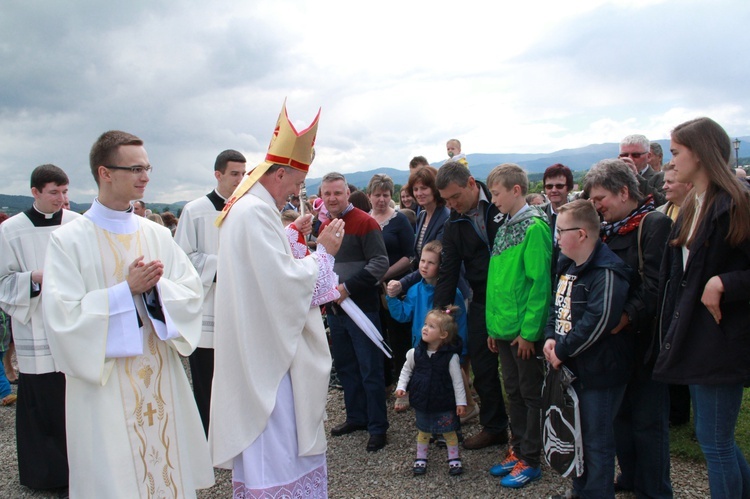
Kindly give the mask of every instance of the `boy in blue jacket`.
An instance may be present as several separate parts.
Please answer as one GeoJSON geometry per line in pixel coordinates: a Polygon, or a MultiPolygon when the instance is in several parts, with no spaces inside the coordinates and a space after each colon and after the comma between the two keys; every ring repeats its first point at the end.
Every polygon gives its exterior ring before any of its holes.
{"type": "Polygon", "coordinates": [[[594,205],[586,200],[577,200],[558,208],[557,237],[562,255],[558,267],[558,281],[545,332],[544,355],[553,368],[558,370],[564,363],[576,376],[573,386],[578,396],[583,446],[584,472],[582,476],[573,478],[573,493],[555,497],[614,498],[615,447],[613,422],[622,400],[631,369],[633,341],[628,332],[610,333],[619,322],[629,287],[631,269],[604,244],[598,238],[600,222],[594,205]]]}

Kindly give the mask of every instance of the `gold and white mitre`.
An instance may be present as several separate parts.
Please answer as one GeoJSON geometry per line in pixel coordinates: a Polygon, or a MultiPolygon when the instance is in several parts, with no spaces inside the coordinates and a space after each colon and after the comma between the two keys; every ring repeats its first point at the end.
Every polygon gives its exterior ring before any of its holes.
{"type": "Polygon", "coordinates": [[[237,187],[226,203],[224,208],[215,221],[215,226],[220,226],[235,202],[243,196],[272,165],[276,164],[290,167],[307,173],[313,158],[313,149],[316,137],[320,114],[320,110],[309,127],[298,133],[288,118],[285,99],[264,161],[249,172],[245,178],[237,187]]]}

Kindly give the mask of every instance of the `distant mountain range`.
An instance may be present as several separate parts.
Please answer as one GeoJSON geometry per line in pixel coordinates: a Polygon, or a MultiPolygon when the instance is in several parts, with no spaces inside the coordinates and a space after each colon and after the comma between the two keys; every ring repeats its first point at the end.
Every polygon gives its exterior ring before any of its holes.
{"type": "MultiPolygon", "coordinates": [[[[541,180],[541,175],[547,167],[557,163],[561,163],[578,172],[587,170],[600,159],[617,157],[619,150],[619,143],[607,143],[603,144],[594,144],[578,148],[561,150],[549,153],[528,154],[512,153],[502,154],[467,154],[466,158],[473,176],[483,181],[494,167],[503,163],[515,163],[526,169],[532,182],[541,180]]],[[[350,173],[346,174],[347,182],[364,189],[374,174],[381,173],[389,175],[396,184],[403,185],[407,183],[409,174],[407,170],[384,167],[367,171],[350,173]]],[[[32,196],[15,196],[0,194],[0,210],[13,215],[28,208],[34,203],[32,196]]],[[[175,203],[149,203],[148,207],[158,214],[166,210],[178,214],[187,201],[182,201],[175,203]]],[[[747,164],[747,156],[750,156],[750,137],[740,137],[740,159],[742,164],[747,164]]],[[[316,194],[322,178],[308,178],[306,184],[308,195],[316,194]]],[[[657,140],[665,152],[666,159],[670,159],[669,148],[670,140],[657,140]]],[[[71,202],[73,211],[82,212],[89,208],[90,203],[80,204],[71,202]]],[[[431,164],[436,168],[443,164],[443,160],[431,164]]]]}
{"type": "MultiPolygon", "coordinates": [[[[533,174],[542,174],[547,167],[560,162],[575,171],[588,170],[593,164],[604,158],[616,157],[619,152],[619,143],[608,143],[591,145],[575,149],[566,149],[550,153],[528,154],[512,153],[502,154],[467,154],[466,158],[473,176],[478,179],[484,180],[495,166],[505,163],[515,163],[525,168],[532,180],[541,180],[541,178],[535,179],[533,174]]],[[[390,176],[396,184],[405,185],[408,181],[409,171],[388,168],[364,172],[348,173],[346,177],[348,182],[359,187],[365,187],[374,173],[384,173],[390,176]]],[[[320,184],[320,178],[306,180],[308,194],[316,193],[320,184]]],[[[669,140],[658,141],[666,152],[669,148],[669,140]]],[[[442,165],[443,161],[430,164],[437,168],[442,165]]]]}
{"type": "MultiPolygon", "coordinates": [[[[525,169],[529,174],[530,180],[535,181],[542,180],[541,174],[550,166],[557,163],[561,163],[578,172],[586,171],[601,159],[618,157],[619,151],[619,143],[606,143],[604,144],[594,144],[578,148],[561,150],[549,153],[527,154],[514,153],[500,154],[467,154],[466,157],[473,176],[480,180],[484,180],[495,166],[505,163],[516,163],[525,169]]],[[[395,184],[405,185],[408,181],[409,172],[401,169],[387,168],[382,168],[363,172],[350,173],[346,174],[347,181],[358,187],[365,187],[374,173],[384,173],[391,176],[395,184]]],[[[741,160],[750,153],[750,137],[738,137],[741,141],[739,153],[741,160]]],[[[321,178],[308,178],[306,184],[308,195],[317,193],[321,178]]],[[[666,161],[672,157],[669,151],[670,139],[656,140],[663,148],[666,161]]],[[[443,164],[442,160],[431,164],[437,168],[443,164]]]]}
{"type": "MultiPolygon", "coordinates": [[[[529,154],[510,153],[506,154],[467,154],[466,156],[472,175],[479,180],[484,180],[495,166],[505,163],[516,163],[525,169],[532,178],[534,173],[541,174],[550,166],[557,163],[561,163],[576,171],[588,170],[592,165],[603,158],[616,157],[619,152],[619,144],[597,144],[575,149],[562,150],[551,153],[529,154]]],[[[358,187],[366,187],[374,173],[384,173],[390,176],[396,184],[405,185],[408,181],[409,171],[390,168],[383,168],[375,170],[345,174],[348,182],[358,187]]],[[[320,184],[321,178],[306,180],[308,194],[316,193],[320,184]]],[[[443,161],[430,164],[438,169],[442,165],[443,161]]],[[[667,149],[670,141],[664,141],[667,149]]]]}
{"type": "MultiPolygon", "coordinates": [[[[32,206],[34,199],[32,196],[10,195],[0,194],[0,210],[11,216],[26,210],[32,206]]],[[[165,211],[170,211],[173,213],[178,214],[186,203],[184,200],[180,202],[168,204],[166,203],[148,203],[147,207],[156,213],[161,213],[165,211]]],[[[71,200],[71,210],[80,213],[87,211],[90,207],[90,203],[76,203],[71,200]]]]}

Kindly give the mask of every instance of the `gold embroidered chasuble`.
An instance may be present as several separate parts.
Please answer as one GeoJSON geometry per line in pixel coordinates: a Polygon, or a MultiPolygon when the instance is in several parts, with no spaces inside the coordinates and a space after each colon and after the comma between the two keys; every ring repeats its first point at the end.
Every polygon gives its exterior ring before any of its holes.
{"type": "MultiPolygon", "coordinates": [[[[142,322],[143,353],[138,356],[115,359],[122,400],[123,415],[125,419],[135,468],[142,497],[184,497],[184,488],[177,449],[178,441],[175,431],[174,395],[170,377],[164,374],[170,369],[170,358],[167,345],[156,336],[142,297],[138,296],[134,300],[139,318],[142,322]]],[[[154,259],[150,254],[147,246],[143,244],[140,232],[132,234],[116,234],[99,229],[97,233],[102,265],[108,288],[126,280],[129,264],[139,256],[144,254],[144,261],[150,261],[154,259]]]]}

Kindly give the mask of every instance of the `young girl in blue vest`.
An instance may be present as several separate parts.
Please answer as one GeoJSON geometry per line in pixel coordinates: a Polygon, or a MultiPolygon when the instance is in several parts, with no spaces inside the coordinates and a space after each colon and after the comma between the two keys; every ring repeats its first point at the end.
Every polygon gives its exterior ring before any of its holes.
{"type": "Polygon", "coordinates": [[[409,392],[411,406],[415,409],[418,432],[417,439],[417,456],[413,466],[413,474],[422,475],[426,473],[428,447],[431,434],[442,434],[447,443],[449,474],[458,476],[463,470],[458,448],[458,437],[456,431],[459,427],[459,419],[466,412],[466,394],[462,378],[459,359],[461,351],[461,341],[457,334],[455,315],[460,310],[455,305],[445,309],[434,309],[427,314],[422,331],[421,340],[417,346],[406,353],[406,361],[400,375],[396,393],[396,397],[403,397],[409,392]]]}

